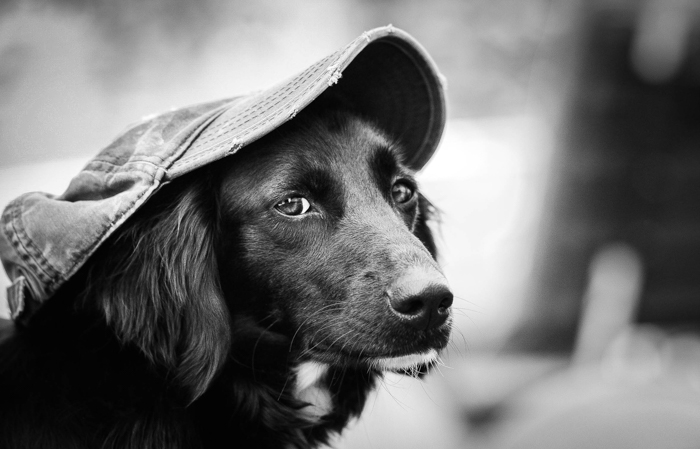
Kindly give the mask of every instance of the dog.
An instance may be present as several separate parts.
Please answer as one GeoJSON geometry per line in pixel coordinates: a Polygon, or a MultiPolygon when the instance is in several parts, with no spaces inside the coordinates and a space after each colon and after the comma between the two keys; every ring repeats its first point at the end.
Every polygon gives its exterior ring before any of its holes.
{"type": "Polygon", "coordinates": [[[307,448],[325,444],[361,412],[368,394],[386,371],[419,376],[436,363],[450,336],[452,294],[436,260],[436,249],[429,225],[434,208],[419,191],[412,171],[403,163],[401,146],[380,128],[347,109],[311,105],[292,120],[234,155],[173,180],[123,225],[25,326],[11,326],[2,336],[0,346],[0,448],[307,448]]]}

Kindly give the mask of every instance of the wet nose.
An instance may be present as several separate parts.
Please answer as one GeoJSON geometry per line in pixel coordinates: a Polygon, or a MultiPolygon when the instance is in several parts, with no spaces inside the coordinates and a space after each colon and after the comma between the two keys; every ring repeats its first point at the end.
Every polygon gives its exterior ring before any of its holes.
{"type": "Polygon", "coordinates": [[[428,330],[441,326],[448,318],[453,300],[453,296],[443,276],[436,272],[420,270],[411,270],[395,281],[389,293],[389,303],[394,313],[411,326],[420,330],[428,330]]]}

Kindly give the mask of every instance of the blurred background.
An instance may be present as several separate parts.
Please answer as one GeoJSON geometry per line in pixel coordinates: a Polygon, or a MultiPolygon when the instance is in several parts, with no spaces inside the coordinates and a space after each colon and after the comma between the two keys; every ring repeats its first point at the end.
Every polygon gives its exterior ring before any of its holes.
{"type": "MultiPolygon", "coordinates": [[[[148,114],[264,88],[302,69],[371,28],[391,23],[413,34],[432,55],[448,80],[448,124],[440,150],[420,175],[423,189],[442,211],[439,239],[443,266],[456,294],[454,338],[441,367],[423,382],[389,375],[359,420],[334,443],[337,448],[700,448],[700,123],[700,3],[696,0],[342,0],[261,1],[189,0],[5,0],[0,3],[0,208],[22,192],[37,190],[60,194],[84,163],[129,124],[148,114]]],[[[9,315],[1,292],[0,317],[9,315]]],[[[10,283],[1,272],[0,292],[10,283]]]]}

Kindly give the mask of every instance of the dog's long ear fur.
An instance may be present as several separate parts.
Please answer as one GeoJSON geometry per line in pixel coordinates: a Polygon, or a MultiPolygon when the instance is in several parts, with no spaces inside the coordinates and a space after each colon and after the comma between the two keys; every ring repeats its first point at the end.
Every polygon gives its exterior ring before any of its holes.
{"type": "Polygon", "coordinates": [[[202,394],[224,361],[230,345],[229,317],[220,289],[214,248],[217,224],[216,201],[213,191],[206,180],[209,176],[198,176],[165,187],[124,225],[123,229],[95,255],[87,276],[87,286],[82,302],[92,301],[124,344],[135,344],[148,359],[168,373],[175,385],[184,388],[186,400],[191,402],[202,394]]]}

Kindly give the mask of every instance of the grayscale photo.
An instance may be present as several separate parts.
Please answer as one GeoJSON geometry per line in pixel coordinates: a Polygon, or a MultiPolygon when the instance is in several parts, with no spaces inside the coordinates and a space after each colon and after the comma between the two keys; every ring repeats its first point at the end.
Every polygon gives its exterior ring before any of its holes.
{"type": "Polygon", "coordinates": [[[261,0],[4,0],[0,10],[0,449],[59,448],[98,449],[647,449],[700,447],[700,0],[261,0]]]}

